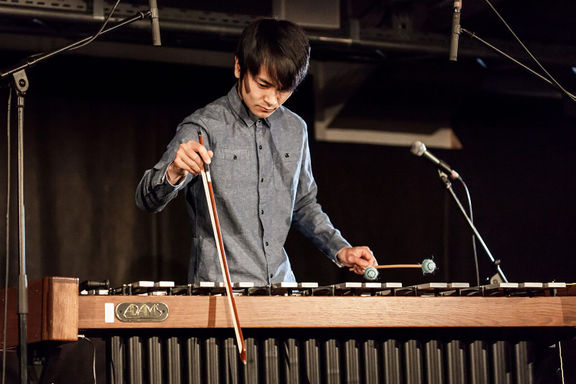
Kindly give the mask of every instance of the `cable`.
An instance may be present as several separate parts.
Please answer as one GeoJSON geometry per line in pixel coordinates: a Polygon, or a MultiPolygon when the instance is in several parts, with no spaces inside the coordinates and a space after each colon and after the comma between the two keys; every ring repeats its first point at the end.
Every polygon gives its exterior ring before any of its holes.
{"type": "Polygon", "coordinates": [[[94,383],[95,384],[97,383],[96,372],[96,348],[94,344],[91,339],[83,335],[78,335],[78,339],[87,340],[85,341],[89,342],[92,348],[92,372],[94,383]]]}
{"type": "Polygon", "coordinates": [[[562,352],[561,341],[558,341],[558,345],[559,357],[560,366],[561,380],[562,384],[566,383],[565,382],[564,372],[563,361],[562,352]]]}
{"type": "MultiPolygon", "coordinates": [[[[479,268],[477,250],[476,241],[476,237],[473,233],[472,238],[473,254],[475,266],[476,278],[476,285],[480,287],[480,281],[479,268]]],[[[470,194],[467,186],[461,176],[457,179],[460,181],[464,188],[467,198],[469,209],[470,220],[473,224],[474,221],[472,205],[470,194]]]]}
{"type": "Polygon", "coordinates": [[[93,42],[102,32],[108,23],[111,17],[114,13],[116,9],[120,2],[120,0],[117,0],[113,7],[107,16],[105,20],[96,34],[93,35],[91,39],[79,45],[72,48],[70,49],[73,50],[78,49],[93,42]]]}
{"type": "Polygon", "coordinates": [[[562,87],[559,83],[544,67],[539,61],[524,44],[515,33],[496,9],[490,2],[489,0],[484,0],[516,40],[529,56],[537,65],[548,77],[559,89],[573,101],[576,101],[576,96],[571,93],[562,87]]]}
{"type": "Polygon", "coordinates": [[[11,123],[10,118],[11,114],[12,94],[12,89],[10,86],[9,89],[7,111],[7,169],[6,176],[7,180],[6,205],[6,240],[5,244],[6,248],[5,259],[6,257],[4,296],[4,320],[3,325],[2,354],[2,384],[5,384],[6,374],[6,358],[7,350],[6,346],[7,334],[7,325],[8,293],[9,268],[10,232],[10,184],[11,172],[10,174],[11,163],[10,159],[11,155],[11,138],[10,131],[11,123]]]}
{"type": "MultiPolygon", "coordinates": [[[[101,26],[99,30],[86,41],[82,40],[82,42],[77,42],[75,46],[74,44],[68,49],[73,50],[78,49],[91,43],[102,34],[102,32],[105,28],[120,2],[120,0],[117,0],[115,4],[101,26]]],[[[46,53],[38,53],[28,56],[27,60],[30,64],[30,60],[40,56],[42,56],[46,53]]]]}

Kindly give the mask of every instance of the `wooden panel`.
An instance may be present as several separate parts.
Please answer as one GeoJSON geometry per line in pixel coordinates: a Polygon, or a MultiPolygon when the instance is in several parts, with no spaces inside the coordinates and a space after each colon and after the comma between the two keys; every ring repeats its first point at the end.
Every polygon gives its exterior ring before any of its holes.
{"type": "MultiPolygon", "coordinates": [[[[576,326],[576,297],[380,297],[330,297],[242,296],[236,298],[241,326],[247,328],[259,328],[288,327],[292,328],[345,327],[571,327],[576,326]]],[[[226,328],[232,326],[224,296],[165,296],[161,297],[123,296],[80,296],[79,301],[79,329],[139,328],[226,328]],[[110,323],[105,323],[105,304],[109,302],[109,308],[125,302],[136,303],[162,302],[169,306],[169,316],[164,322],[122,322],[109,314],[110,323]]]]}
{"type": "MultiPolygon", "coordinates": [[[[47,277],[42,279],[31,282],[28,287],[28,297],[29,307],[27,333],[28,344],[48,340],[71,341],[77,340],[78,328],[78,279],[74,278],[52,277],[47,277]]],[[[8,289],[8,308],[7,337],[6,346],[11,347],[18,345],[18,292],[16,286],[8,289]]],[[[4,301],[4,293],[3,289],[0,293],[0,304],[3,309],[4,301]]],[[[0,314],[0,321],[3,322],[3,310],[0,314]]]]}
{"type": "Polygon", "coordinates": [[[43,278],[43,301],[42,324],[42,340],[50,340],[73,341],[77,340],[78,330],[78,279],[74,278],[57,277],[43,278]]]}

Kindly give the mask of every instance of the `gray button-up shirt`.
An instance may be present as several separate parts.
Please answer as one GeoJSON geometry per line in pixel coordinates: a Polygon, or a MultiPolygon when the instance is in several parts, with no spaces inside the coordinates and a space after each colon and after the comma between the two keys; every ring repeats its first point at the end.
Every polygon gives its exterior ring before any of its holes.
{"type": "Polygon", "coordinates": [[[167,168],[174,160],[179,144],[192,140],[198,141],[198,131],[202,132],[205,146],[214,152],[210,168],[224,245],[232,282],[252,282],[259,285],[295,280],[284,245],[289,229],[292,224],[336,263],[336,253],[343,247],[350,245],[333,226],[316,199],[317,187],[312,174],[306,124],[299,116],[282,106],[266,119],[259,119],[247,110],[234,86],[227,95],[188,116],[178,127],[177,132],[160,161],[151,169],[146,171],[136,191],[136,203],[140,208],[153,212],[161,211],[183,188],[186,193],[186,201],[192,224],[192,247],[188,281],[223,281],[201,177],[189,174],[178,186],[172,186],[165,176],[167,168]]]}

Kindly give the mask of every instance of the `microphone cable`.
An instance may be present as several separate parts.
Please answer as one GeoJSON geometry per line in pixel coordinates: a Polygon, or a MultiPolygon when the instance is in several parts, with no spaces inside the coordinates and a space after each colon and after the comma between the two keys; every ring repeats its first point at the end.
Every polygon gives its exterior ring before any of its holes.
{"type": "MultiPolygon", "coordinates": [[[[69,50],[75,50],[85,46],[91,43],[100,36],[107,25],[110,19],[115,12],[121,0],[117,0],[109,13],[105,19],[99,30],[86,41],[82,42],[78,42],[76,46],[72,46],[69,50]]],[[[42,51],[41,53],[37,53],[30,56],[28,56],[27,60],[33,59],[40,56],[45,55],[42,51]]]]}
{"type": "Polygon", "coordinates": [[[545,68],[540,62],[531,52],[525,45],[512,29],[509,25],[492,4],[489,0],[484,0],[512,35],[515,39],[529,56],[536,64],[547,76],[550,81],[567,96],[573,101],[576,101],[576,96],[565,89],[545,68]]]}
{"type": "Polygon", "coordinates": [[[100,36],[107,25],[111,17],[115,12],[117,7],[119,4],[121,0],[117,0],[101,26],[97,33],[92,36],[89,40],[72,48],[71,49],[71,50],[75,50],[87,45],[93,42],[96,38],[100,36]]]}
{"type": "Polygon", "coordinates": [[[7,162],[6,183],[7,187],[6,194],[6,223],[5,256],[5,271],[4,294],[4,304],[3,313],[4,317],[3,326],[2,351],[2,384],[5,384],[6,374],[6,363],[7,349],[6,345],[7,335],[8,293],[9,267],[10,235],[10,207],[11,165],[11,135],[10,131],[11,123],[10,117],[11,115],[12,93],[12,87],[10,86],[9,88],[7,110],[7,125],[6,129],[7,139],[7,162]]]}
{"type": "MultiPolygon", "coordinates": [[[[476,276],[476,285],[480,287],[480,282],[479,267],[477,251],[476,238],[475,234],[473,232],[472,237],[472,242],[473,254],[476,276]]],[[[468,187],[461,176],[458,179],[462,185],[465,191],[468,203],[470,220],[473,224],[474,220],[473,211],[471,198],[468,187]]]]}

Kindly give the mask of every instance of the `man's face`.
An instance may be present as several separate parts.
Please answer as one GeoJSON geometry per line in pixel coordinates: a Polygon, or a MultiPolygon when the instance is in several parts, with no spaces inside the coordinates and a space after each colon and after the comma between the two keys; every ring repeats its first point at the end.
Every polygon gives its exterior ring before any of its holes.
{"type": "MultiPolygon", "coordinates": [[[[292,91],[284,90],[279,90],[277,85],[269,74],[264,65],[262,65],[257,76],[253,76],[247,71],[244,77],[240,82],[239,87],[239,94],[244,103],[254,115],[260,118],[267,118],[291,96],[292,91]]],[[[236,58],[234,71],[236,79],[240,79],[241,70],[236,58]]]]}

